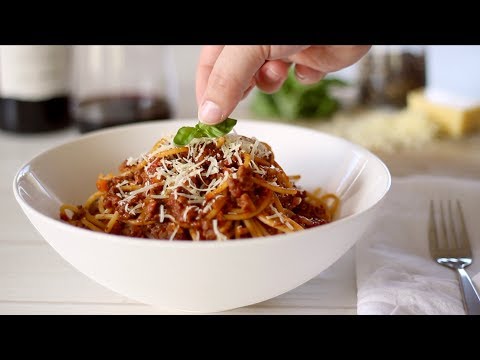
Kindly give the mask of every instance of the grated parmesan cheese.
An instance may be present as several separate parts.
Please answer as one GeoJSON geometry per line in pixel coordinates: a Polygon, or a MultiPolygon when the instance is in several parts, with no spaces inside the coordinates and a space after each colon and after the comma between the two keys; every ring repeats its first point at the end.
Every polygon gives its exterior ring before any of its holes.
{"type": "Polygon", "coordinates": [[[294,229],[290,222],[286,222],[285,224],[289,229],[293,231],[294,229]]]}
{"type": "Polygon", "coordinates": [[[218,226],[218,221],[219,220],[215,219],[213,220],[212,221],[213,229],[218,241],[223,241],[227,240],[227,237],[219,231],[218,226]]]}
{"type": "Polygon", "coordinates": [[[339,136],[372,150],[391,152],[401,149],[412,148],[418,148],[438,137],[440,129],[438,125],[430,120],[425,114],[407,109],[400,111],[375,110],[353,115],[339,114],[333,117],[331,121],[320,124],[315,127],[316,129],[339,136]]]}
{"type": "MultiPolygon", "coordinates": [[[[278,218],[281,222],[283,224],[285,224],[285,220],[282,213],[279,212],[276,208],[271,205],[270,204],[270,209],[275,213],[272,215],[266,216],[267,220],[268,219],[278,218]]],[[[292,225],[290,224],[289,224],[290,226],[292,225]]]]}
{"type": "Polygon", "coordinates": [[[181,226],[177,225],[174,231],[171,235],[169,239],[169,241],[172,241],[174,238],[179,229],[179,227],[181,226]]]}
{"type": "Polygon", "coordinates": [[[184,212],[183,217],[183,219],[186,223],[187,219],[187,216],[189,211],[195,208],[199,208],[196,206],[187,206],[184,212]]]}
{"type": "Polygon", "coordinates": [[[159,219],[160,223],[163,223],[165,216],[164,205],[162,204],[161,203],[160,208],[159,219]]]}
{"type": "Polygon", "coordinates": [[[171,220],[171,221],[175,221],[175,218],[171,215],[166,213],[164,207],[163,203],[160,207],[160,211],[159,220],[160,223],[163,223],[165,218],[167,218],[171,220]]]}
{"type": "Polygon", "coordinates": [[[145,157],[146,153],[142,153],[139,157],[136,158],[132,157],[128,157],[126,161],[126,165],[129,166],[137,165],[140,161],[142,159],[145,157]]]}
{"type": "MultiPolygon", "coordinates": [[[[128,210],[128,213],[132,214],[133,215],[134,215],[141,212],[142,211],[138,211],[139,209],[144,207],[144,203],[142,203],[144,202],[140,203],[134,206],[132,209],[128,210]]],[[[126,209],[127,207],[129,205],[126,205],[126,209]]]]}
{"type": "Polygon", "coordinates": [[[208,177],[212,174],[215,174],[219,172],[218,161],[213,157],[209,157],[208,159],[210,162],[210,164],[205,176],[208,177]]]}
{"type": "Polygon", "coordinates": [[[127,197],[126,197],[119,202],[122,205],[129,202],[130,201],[138,194],[145,192],[146,193],[152,188],[157,186],[157,184],[149,184],[147,181],[148,185],[146,185],[142,188],[129,192],[127,197]]]}
{"type": "Polygon", "coordinates": [[[121,188],[123,186],[128,184],[129,183],[128,180],[124,180],[124,181],[116,185],[116,188],[118,188],[119,192],[115,194],[121,199],[125,197],[125,193],[124,192],[121,188]]]}

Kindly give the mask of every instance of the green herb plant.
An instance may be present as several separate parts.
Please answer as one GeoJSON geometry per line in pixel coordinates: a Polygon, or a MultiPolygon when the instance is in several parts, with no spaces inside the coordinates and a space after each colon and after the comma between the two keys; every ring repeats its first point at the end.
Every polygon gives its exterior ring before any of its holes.
{"type": "Polygon", "coordinates": [[[334,114],[340,107],[340,101],[331,94],[332,87],[344,87],[348,83],[336,78],[325,78],[316,84],[310,85],[303,85],[296,80],[293,70],[291,70],[287,79],[277,93],[267,94],[260,91],[256,92],[250,108],[254,114],[261,117],[274,118],[289,120],[315,118],[327,118],[334,114]]]}
{"type": "Polygon", "coordinates": [[[218,124],[214,125],[209,125],[199,122],[193,127],[181,127],[178,131],[173,140],[174,144],[181,146],[190,143],[192,139],[197,138],[207,137],[212,138],[217,138],[225,135],[229,133],[237,123],[237,120],[231,118],[227,118],[222,122],[218,124]]]}

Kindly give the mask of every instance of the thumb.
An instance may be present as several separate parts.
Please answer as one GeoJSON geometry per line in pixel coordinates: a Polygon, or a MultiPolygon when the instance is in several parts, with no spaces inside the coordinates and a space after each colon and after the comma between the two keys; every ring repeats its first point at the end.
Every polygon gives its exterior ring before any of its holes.
{"type": "Polygon", "coordinates": [[[242,99],[244,93],[251,84],[251,80],[264,63],[268,55],[269,51],[268,46],[225,46],[216,61],[209,76],[207,85],[199,106],[198,116],[201,121],[207,124],[216,124],[228,117],[242,99]]]}

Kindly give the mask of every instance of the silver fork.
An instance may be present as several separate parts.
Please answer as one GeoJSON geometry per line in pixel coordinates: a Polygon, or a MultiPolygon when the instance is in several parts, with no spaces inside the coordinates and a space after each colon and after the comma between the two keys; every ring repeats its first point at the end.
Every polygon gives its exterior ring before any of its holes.
{"type": "Polygon", "coordinates": [[[448,222],[446,218],[443,204],[440,200],[440,214],[439,218],[440,226],[437,227],[435,217],[434,202],[430,201],[429,241],[431,255],[436,262],[457,271],[459,281],[464,305],[467,314],[472,315],[480,315],[480,297],[471,280],[468,274],[464,269],[472,263],[472,254],[461,205],[456,199],[457,209],[457,220],[455,223],[453,214],[451,201],[449,199],[448,204],[448,222]]]}

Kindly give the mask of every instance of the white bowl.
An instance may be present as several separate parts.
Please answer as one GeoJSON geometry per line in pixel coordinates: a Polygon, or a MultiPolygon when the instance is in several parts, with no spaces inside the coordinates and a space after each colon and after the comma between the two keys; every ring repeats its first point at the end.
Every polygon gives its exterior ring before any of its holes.
{"type": "Polygon", "coordinates": [[[345,140],[316,131],[290,125],[244,120],[239,120],[235,129],[238,133],[268,142],[272,147],[277,161],[288,174],[302,174],[302,179],[296,184],[310,191],[318,187],[339,194],[342,202],[339,218],[332,223],[286,235],[279,235],[262,238],[220,242],[211,241],[197,242],[139,239],[95,232],[75,227],[58,220],[61,203],[82,204],[94,190],[98,173],[117,172],[117,166],[126,158],[148,151],[161,136],[176,132],[180,126],[195,124],[196,120],[183,121],[167,120],[117,127],[89,134],[49,150],[35,157],[21,168],[14,179],[13,188],[17,200],[32,223],[49,244],[65,259],[81,272],[108,288],[123,295],[141,302],[176,311],[215,312],[249,305],[272,298],[295,288],[311,279],[334,263],[360,238],[365,229],[375,217],[375,210],[390,188],[391,178],[387,167],[372,153],[345,140]]]}

